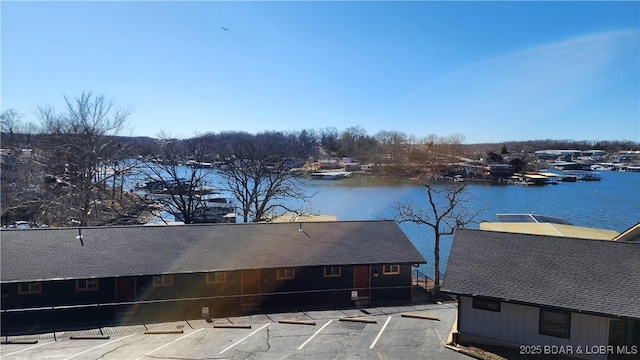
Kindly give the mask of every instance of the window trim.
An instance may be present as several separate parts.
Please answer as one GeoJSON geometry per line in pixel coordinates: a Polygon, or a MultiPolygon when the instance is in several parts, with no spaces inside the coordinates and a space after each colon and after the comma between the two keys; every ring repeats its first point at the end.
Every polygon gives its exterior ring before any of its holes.
{"type": "Polygon", "coordinates": [[[41,294],[42,292],[42,283],[40,282],[29,282],[27,283],[19,283],[18,286],[18,294],[21,295],[41,294]],[[27,285],[27,291],[23,290],[23,285],[27,285]],[[33,289],[37,287],[37,290],[33,289]]]}
{"type": "Polygon", "coordinates": [[[80,280],[75,280],[75,291],[80,292],[84,292],[95,291],[99,290],[99,284],[98,279],[78,279],[80,280]],[[81,287],[81,282],[84,282],[84,287],[81,287]],[[95,287],[91,287],[90,284],[95,284],[95,287]]]}
{"type": "Polygon", "coordinates": [[[571,312],[567,311],[551,309],[543,308],[539,308],[539,334],[544,335],[562,338],[570,339],[571,327],[571,312]],[[561,315],[566,316],[566,323],[561,323],[546,321],[546,325],[543,318],[545,313],[552,313],[561,315]],[[558,331],[550,330],[544,326],[547,326],[558,327],[562,326],[564,328],[562,332],[558,331]]]}
{"type": "Polygon", "coordinates": [[[383,275],[399,275],[400,273],[401,266],[398,264],[384,264],[383,267],[382,271],[383,275]],[[394,267],[397,267],[397,271],[393,271],[394,267]]]}
{"type": "Polygon", "coordinates": [[[477,309],[490,311],[497,312],[501,312],[501,300],[492,299],[484,297],[475,297],[475,295],[472,299],[472,308],[477,309]],[[493,308],[492,305],[497,305],[493,308]]]}
{"type": "Polygon", "coordinates": [[[277,269],[276,274],[276,279],[279,280],[290,280],[295,279],[295,268],[284,268],[280,269],[277,269]],[[290,270],[291,274],[289,276],[289,272],[290,270]]]}
{"type": "Polygon", "coordinates": [[[226,272],[222,271],[217,271],[219,272],[210,272],[206,273],[206,284],[217,284],[226,283],[226,272]],[[217,278],[221,275],[222,279],[217,278]]]}
{"type": "Polygon", "coordinates": [[[334,278],[341,277],[341,266],[325,266],[323,269],[323,277],[328,278],[334,278]],[[335,271],[337,268],[337,272],[335,271]]]}
{"type": "Polygon", "coordinates": [[[169,274],[164,274],[162,275],[154,275],[153,277],[152,284],[153,282],[153,287],[162,287],[173,286],[174,282],[173,275],[169,274]]]}

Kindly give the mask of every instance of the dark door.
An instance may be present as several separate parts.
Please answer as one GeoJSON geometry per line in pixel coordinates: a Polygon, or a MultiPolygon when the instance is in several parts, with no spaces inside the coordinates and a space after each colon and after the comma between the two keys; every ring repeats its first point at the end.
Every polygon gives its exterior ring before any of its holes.
{"type": "Polygon", "coordinates": [[[248,270],[246,271],[242,271],[241,275],[242,289],[241,305],[259,305],[260,281],[260,270],[248,270]]]}
{"type": "Polygon", "coordinates": [[[116,302],[121,302],[136,301],[136,279],[133,277],[125,277],[121,278],[116,278],[116,302]]]}
{"type": "Polygon", "coordinates": [[[360,299],[369,297],[369,266],[365,265],[366,266],[355,266],[354,277],[354,287],[358,292],[358,298],[360,299]]]}
{"type": "MultiPolygon", "coordinates": [[[[115,278],[115,298],[116,302],[132,302],[136,300],[136,278],[132,277],[124,277],[120,278],[115,278]]],[[[138,309],[138,305],[132,305],[117,305],[115,308],[116,315],[120,316],[125,315],[132,315],[137,313],[138,309]]]]}

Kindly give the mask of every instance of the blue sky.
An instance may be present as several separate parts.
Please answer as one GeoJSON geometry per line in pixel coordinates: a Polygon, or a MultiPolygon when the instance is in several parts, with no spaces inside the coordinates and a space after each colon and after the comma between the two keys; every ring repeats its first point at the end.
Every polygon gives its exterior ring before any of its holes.
{"type": "Polygon", "coordinates": [[[63,95],[73,97],[86,90],[105,95],[119,105],[133,109],[125,135],[155,136],[162,130],[176,137],[188,137],[198,133],[234,130],[257,132],[362,126],[370,136],[381,130],[394,130],[417,136],[463,134],[467,143],[546,139],[602,140],[640,140],[640,4],[636,2],[148,2],[1,2],[1,109],[13,108],[26,115],[22,121],[36,121],[35,110],[41,104],[63,110],[63,95]]]}

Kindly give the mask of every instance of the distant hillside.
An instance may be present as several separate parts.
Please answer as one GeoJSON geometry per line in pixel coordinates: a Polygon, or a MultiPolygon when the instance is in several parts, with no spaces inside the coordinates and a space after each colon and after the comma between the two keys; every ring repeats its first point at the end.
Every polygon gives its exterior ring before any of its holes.
{"type": "Polygon", "coordinates": [[[500,152],[504,145],[509,153],[531,153],[538,150],[553,149],[564,149],[587,150],[594,149],[603,150],[612,153],[624,150],[640,150],[640,143],[631,141],[589,141],[557,140],[547,139],[545,140],[511,141],[498,143],[463,144],[463,146],[466,152],[471,153],[485,153],[491,151],[496,152],[500,152]]]}
{"type": "MultiPolygon", "coordinates": [[[[623,150],[640,150],[640,143],[626,140],[622,141],[614,140],[592,141],[583,140],[579,141],[563,139],[565,140],[544,139],[546,140],[512,141],[492,143],[462,144],[461,147],[464,152],[470,154],[476,153],[499,152],[505,147],[509,153],[531,153],[538,150],[551,149],[567,149],[584,150],[595,149],[602,150],[612,153],[623,150]]],[[[16,133],[10,138],[9,134],[2,132],[0,135],[0,143],[3,148],[9,148],[8,144],[13,143],[15,147],[31,147],[32,142],[45,135],[39,134],[28,134],[16,133]]],[[[141,148],[148,148],[158,140],[151,137],[142,137],[116,136],[117,141],[133,150],[141,148]]]]}

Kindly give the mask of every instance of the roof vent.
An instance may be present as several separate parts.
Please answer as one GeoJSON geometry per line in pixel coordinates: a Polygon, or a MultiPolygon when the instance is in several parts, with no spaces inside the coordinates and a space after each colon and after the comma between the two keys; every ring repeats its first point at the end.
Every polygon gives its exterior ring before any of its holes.
{"type": "Polygon", "coordinates": [[[76,236],[76,239],[79,239],[82,247],[83,246],[84,246],[82,233],[81,232],[81,228],[78,228],[78,236],[76,236]]]}

